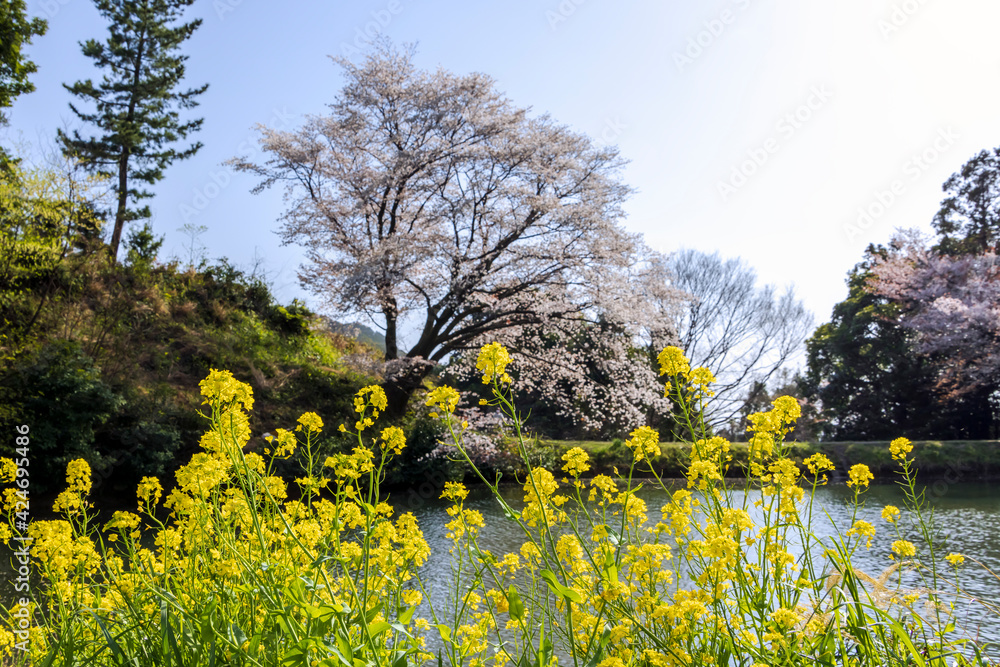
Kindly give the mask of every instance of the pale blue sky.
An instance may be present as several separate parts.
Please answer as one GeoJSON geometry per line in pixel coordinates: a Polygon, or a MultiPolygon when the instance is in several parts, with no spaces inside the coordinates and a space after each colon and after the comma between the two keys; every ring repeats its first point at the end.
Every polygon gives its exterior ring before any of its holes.
{"type": "MultiPolygon", "coordinates": [[[[624,179],[639,191],[628,204],[626,226],[662,252],[686,246],[745,258],[767,282],[793,285],[820,323],[846,294],[844,278],[869,242],[886,242],[896,226],[927,228],[941,198],[940,184],[978,150],[1000,146],[1000,43],[994,33],[1000,22],[1000,3],[966,0],[770,0],[707,0],[699,3],[590,0],[477,2],[378,0],[267,3],[262,0],[198,0],[190,12],[205,22],[187,45],[189,84],[211,84],[196,112],[205,118],[200,154],[170,168],[153,201],[155,231],[166,236],[165,254],[183,255],[184,237],[177,231],[186,221],[210,228],[202,238],[211,257],[225,255],[238,264],[248,264],[257,252],[268,263],[283,301],[303,294],[294,275],[302,253],[296,247],[281,247],[274,233],[283,206],[279,190],[251,196],[252,178],[228,173],[221,163],[251,145],[255,122],[294,129],[304,114],[324,113],[341,85],[339,69],[326,56],[343,54],[381,14],[385,33],[396,42],[417,41],[419,66],[488,73],[514,102],[618,146],[630,163],[624,179]],[[885,210],[865,225],[857,225],[859,207],[877,212],[885,210]]],[[[28,50],[38,65],[36,92],[17,101],[7,133],[34,142],[52,137],[58,126],[73,123],[61,83],[96,75],[76,42],[106,35],[100,18],[88,0],[28,0],[29,12],[49,19],[50,30],[28,50]]]]}

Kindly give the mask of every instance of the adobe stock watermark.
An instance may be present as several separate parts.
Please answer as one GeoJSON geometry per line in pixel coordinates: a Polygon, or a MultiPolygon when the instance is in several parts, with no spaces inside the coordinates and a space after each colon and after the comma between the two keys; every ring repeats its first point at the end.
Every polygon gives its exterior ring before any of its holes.
{"type": "Polygon", "coordinates": [[[566,22],[577,10],[581,6],[587,1],[585,0],[562,0],[556,8],[547,10],[545,15],[551,30],[555,31],[560,24],[566,22]]]}
{"type": "Polygon", "coordinates": [[[61,10],[61,8],[71,3],[74,0],[41,0],[37,3],[40,10],[38,14],[44,14],[45,18],[50,19],[54,18],[61,10]]]}
{"type": "MultiPolygon", "coordinates": [[[[208,181],[201,186],[193,188],[192,197],[188,202],[179,204],[178,212],[182,220],[186,223],[197,217],[208,208],[211,204],[231,184],[234,173],[233,167],[224,164],[208,174],[208,181]]],[[[255,134],[251,134],[236,147],[236,154],[242,156],[251,156],[261,153],[255,134]]],[[[275,109],[268,128],[279,130],[289,126],[292,119],[286,109],[275,109]]]]}
{"type": "Polygon", "coordinates": [[[629,127],[619,116],[613,116],[605,119],[601,132],[597,136],[596,142],[601,145],[606,146],[612,146],[616,141],[629,127]]]}
{"type": "Polygon", "coordinates": [[[350,58],[359,55],[373,43],[383,31],[388,27],[395,17],[403,12],[404,6],[401,0],[390,0],[384,7],[370,13],[371,19],[362,26],[356,26],[353,41],[340,43],[341,57],[350,58]]]}
{"type": "Polygon", "coordinates": [[[750,8],[753,0],[734,0],[731,6],[724,9],[717,16],[703,22],[703,29],[689,39],[685,48],[681,51],[674,51],[673,58],[679,72],[682,72],[699,58],[721,38],[728,28],[736,22],[741,13],[750,8]]]}
{"type": "Polygon", "coordinates": [[[923,7],[928,4],[929,0],[904,0],[904,1],[893,5],[891,10],[887,17],[881,19],[877,22],[877,26],[884,40],[887,40],[905,26],[919,11],[923,7]]]}
{"type": "Polygon", "coordinates": [[[29,650],[30,630],[32,625],[30,575],[30,546],[32,538],[27,535],[28,529],[31,522],[29,489],[30,483],[30,427],[26,424],[15,426],[13,437],[16,456],[14,462],[16,467],[13,514],[15,533],[12,538],[17,544],[12,554],[12,564],[14,568],[13,589],[16,594],[14,606],[10,613],[14,639],[13,648],[26,654],[29,650]]]}
{"type": "Polygon", "coordinates": [[[808,96],[802,104],[786,114],[776,122],[773,134],[759,145],[748,150],[745,159],[731,170],[728,179],[719,180],[716,188],[724,203],[743,186],[779,152],[783,144],[796,135],[833,97],[833,92],[824,84],[812,86],[808,96]]]}
{"type": "Polygon", "coordinates": [[[238,6],[242,4],[244,0],[213,0],[213,7],[219,20],[224,21],[227,14],[234,12],[238,6]]]}
{"type": "Polygon", "coordinates": [[[853,222],[844,225],[844,231],[849,242],[859,237],[886,214],[891,208],[907,191],[908,184],[918,181],[941,157],[944,153],[954,146],[959,138],[959,134],[949,127],[939,129],[931,145],[920,152],[912,155],[904,162],[900,170],[900,176],[894,179],[884,188],[875,190],[869,203],[858,207],[856,218],[853,222]]]}

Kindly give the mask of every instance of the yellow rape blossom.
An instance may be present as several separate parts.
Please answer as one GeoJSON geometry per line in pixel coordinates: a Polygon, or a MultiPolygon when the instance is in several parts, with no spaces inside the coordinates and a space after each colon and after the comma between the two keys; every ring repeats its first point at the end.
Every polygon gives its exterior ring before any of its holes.
{"type": "Polygon", "coordinates": [[[17,465],[13,460],[4,457],[0,457],[0,483],[12,483],[15,481],[17,474],[17,465]]]}
{"type": "Polygon", "coordinates": [[[146,476],[141,479],[137,487],[137,497],[139,504],[138,508],[140,512],[145,507],[153,507],[158,503],[162,495],[163,489],[159,480],[155,477],[146,476]]]}
{"type": "Polygon", "coordinates": [[[356,393],[354,400],[354,410],[363,417],[356,423],[356,428],[361,432],[365,427],[373,425],[373,419],[377,419],[381,411],[385,410],[388,404],[386,395],[384,391],[380,386],[374,385],[364,387],[356,393]],[[368,407],[372,407],[372,418],[364,417],[368,407]]]}
{"type": "Polygon", "coordinates": [[[835,469],[835,467],[831,460],[825,455],[821,453],[816,453],[805,459],[804,463],[809,471],[814,477],[826,471],[830,471],[835,469]]]}
{"type": "Polygon", "coordinates": [[[964,563],[965,559],[963,555],[956,553],[950,553],[944,558],[947,562],[956,567],[960,566],[964,563]]]}
{"type": "Polygon", "coordinates": [[[893,553],[903,558],[915,556],[915,547],[912,542],[904,540],[898,540],[893,542],[891,549],[893,553]]]}
{"type": "Polygon", "coordinates": [[[911,441],[904,437],[893,439],[890,445],[890,452],[894,460],[902,460],[912,451],[913,447],[911,441]]]}
{"type": "Polygon", "coordinates": [[[862,489],[867,487],[874,477],[867,465],[863,464],[854,464],[849,471],[849,478],[846,484],[850,487],[858,487],[862,489]]]}
{"type": "Polygon", "coordinates": [[[581,448],[575,447],[569,450],[563,455],[562,460],[566,462],[561,469],[573,477],[577,478],[590,469],[588,453],[581,448]]]}
{"type": "Polygon", "coordinates": [[[323,425],[322,419],[315,412],[306,412],[297,419],[298,425],[295,431],[300,431],[304,430],[308,433],[318,433],[322,431],[323,425]]]}
{"type": "Polygon", "coordinates": [[[451,500],[457,503],[459,503],[467,497],[468,491],[462,482],[445,482],[444,489],[440,497],[443,499],[451,500]]]}
{"type": "Polygon", "coordinates": [[[460,400],[460,394],[454,388],[447,386],[440,386],[429,392],[425,401],[425,405],[433,407],[449,414],[454,413],[460,400]]]}
{"type": "Polygon", "coordinates": [[[252,410],[253,404],[252,387],[235,379],[231,372],[212,369],[207,378],[199,383],[201,393],[205,398],[204,404],[219,403],[224,409],[239,403],[244,410],[252,410]]]}
{"type": "Polygon", "coordinates": [[[881,514],[882,518],[886,521],[890,523],[894,523],[900,514],[900,511],[898,507],[892,505],[888,505],[883,508],[881,514]]]}
{"type": "Polygon", "coordinates": [[[67,474],[66,478],[69,490],[83,494],[89,493],[91,486],[91,469],[87,461],[81,459],[77,459],[70,462],[67,466],[67,474]]]}
{"type": "Polygon", "coordinates": [[[657,359],[660,366],[660,374],[669,376],[686,375],[690,370],[690,366],[688,360],[680,348],[673,346],[668,346],[661,351],[657,359]]]}
{"type": "Polygon", "coordinates": [[[875,527],[869,522],[862,520],[856,520],[853,526],[846,533],[847,536],[858,536],[862,538],[867,538],[867,547],[870,548],[874,537],[876,533],[875,527]]]}
{"type": "Polygon", "coordinates": [[[403,430],[394,426],[389,426],[382,430],[381,435],[383,443],[383,450],[388,452],[390,451],[397,455],[401,454],[406,445],[406,439],[403,430]]]}
{"type": "Polygon", "coordinates": [[[476,369],[482,372],[482,384],[489,384],[494,378],[503,383],[512,383],[512,377],[506,373],[506,368],[509,364],[511,359],[506,348],[497,342],[493,342],[481,348],[476,365],[476,369]]]}
{"type": "Polygon", "coordinates": [[[659,433],[655,430],[647,426],[642,426],[630,433],[630,437],[625,443],[634,453],[636,461],[648,460],[653,456],[659,456],[661,452],[659,445],[659,433]]]}

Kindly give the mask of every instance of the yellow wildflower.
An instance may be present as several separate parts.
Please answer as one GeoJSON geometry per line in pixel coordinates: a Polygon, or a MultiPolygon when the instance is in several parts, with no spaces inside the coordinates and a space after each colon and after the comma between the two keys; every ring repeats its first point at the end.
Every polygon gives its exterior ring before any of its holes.
{"type": "Polygon", "coordinates": [[[963,564],[965,560],[964,556],[960,554],[956,553],[951,553],[944,559],[951,564],[956,567],[963,564]]]}
{"type": "Polygon", "coordinates": [[[835,467],[830,459],[822,453],[816,453],[804,460],[804,463],[809,471],[814,476],[826,471],[833,470],[835,467]]]}
{"type": "Polygon", "coordinates": [[[590,469],[589,460],[589,456],[582,448],[574,447],[565,453],[561,459],[566,462],[562,469],[576,479],[582,474],[590,469]]]}
{"type": "Polygon", "coordinates": [[[77,459],[70,462],[67,466],[67,475],[66,479],[69,486],[69,490],[85,494],[89,492],[91,488],[91,469],[88,463],[82,459],[77,459]]]}
{"type": "Polygon", "coordinates": [[[659,456],[661,452],[659,445],[659,433],[655,430],[647,426],[642,426],[632,432],[629,439],[625,443],[629,448],[633,450],[636,461],[640,461],[648,459],[652,456],[659,456]]]}
{"type": "Polygon", "coordinates": [[[4,457],[0,457],[0,483],[12,483],[15,481],[17,474],[17,465],[13,460],[4,457]]]}
{"type": "Polygon", "coordinates": [[[323,425],[322,419],[314,412],[307,412],[298,417],[298,425],[295,430],[300,431],[304,429],[307,433],[312,432],[318,433],[321,432],[323,425]]]}
{"type": "Polygon", "coordinates": [[[797,400],[789,396],[782,396],[773,401],[774,411],[783,424],[791,424],[801,417],[801,407],[797,400]]]}
{"type": "Polygon", "coordinates": [[[401,453],[406,444],[406,439],[403,430],[394,426],[389,426],[382,430],[381,435],[383,442],[383,450],[390,451],[398,455],[401,453]]]}
{"type": "Polygon", "coordinates": [[[847,485],[851,487],[857,486],[865,489],[874,478],[868,466],[864,464],[856,464],[849,469],[849,478],[847,485]]]}
{"type": "Polygon", "coordinates": [[[902,460],[912,451],[913,447],[912,443],[907,438],[901,437],[893,440],[890,444],[890,451],[893,459],[898,460],[902,460]]]}
{"type": "Polygon", "coordinates": [[[893,553],[902,557],[911,557],[915,556],[915,547],[912,542],[904,540],[898,540],[893,542],[891,549],[893,553]]]}
{"type": "Polygon", "coordinates": [[[502,383],[510,383],[513,379],[504,371],[511,360],[507,349],[495,341],[482,347],[477,360],[476,368],[483,373],[483,384],[488,384],[495,378],[502,383]]]}
{"type": "Polygon", "coordinates": [[[468,496],[468,491],[462,482],[445,482],[444,490],[440,497],[443,499],[451,500],[457,503],[462,501],[468,496]]]}
{"type": "Polygon", "coordinates": [[[241,404],[245,410],[251,410],[253,406],[252,388],[247,384],[240,382],[234,378],[231,372],[212,369],[208,377],[200,382],[201,394],[207,399],[203,402],[207,404],[216,401],[225,408],[237,403],[241,404]]]}
{"type": "Polygon", "coordinates": [[[373,407],[373,418],[377,418],[380,412],[385,410],[387,406],[387,398],[383,389],[376,385],[370,385],[365,387],[358,391],[354,399],[354,404],[355,412],[362,415],[365,413],[368,406],[373,407]]]}
{"type": "Polygon", "coordinates": [[[454,412],[460,400],[460,394],[454,388],[447,386],[439,386],[428,393],[425,403],[425,405],[439,409],[450,414],[454,412]]]}
{"type": "Polygon", "coordinates": [[[658,361],[660,365],[660,374],[663,375],[677,376],[682,374],[686,375],[690,370],[690,366],[688,360],[680,348],[673,346],[667,346],[658,356],[658,361]]]}
{"type": "Polygon", "coordinates": [[[799,620],[799,615],[793,609],[785,608],[780,608],[771,613],[771,617],[777,625],[783,628],[792,628],[799,620]]]}
{"type": "Polygon", "coordinates": [[[883,508],[881,514],[882,518],[886,521],[890,523],[894,523],[900,514],[900,511],[898,507],[892,505],[888,505],[883,508]]]}
{"type": "Polygon", "coordinates": [[[875,527],[869,522],[862,520],[856,520],[853,527],[846,532],[847,536],[855,535],[863,538],[867,538],[867,547],[870,548],[873,538],[876,533],[875,527]]]}

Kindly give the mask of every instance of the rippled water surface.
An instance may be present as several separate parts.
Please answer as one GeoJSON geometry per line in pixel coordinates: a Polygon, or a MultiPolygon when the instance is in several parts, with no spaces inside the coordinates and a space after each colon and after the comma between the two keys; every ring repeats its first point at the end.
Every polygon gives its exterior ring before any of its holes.
{"type": "MultiPolygon", "coordinates": [[[[928,493],[934,512],[934,521],[941,538],[936,548],[941,555],[954,551],[974,557],[993,572],[1000,574],[1000,485],[965,483],[932,486],[928,493]]],[[[435,499],[422,499],[414,493],[390,498],[399,512],[410,511],[416,515],[433,554],[421,573],[436,608],[445,609],[453,583],[449,550],[452,542],[447,539],[445,525],[450,519],[446,512],[449,503],[435,499]]],[[[854,567],[875,577],[890,565],[889,550],[893,539],[879,513],[887,503],[903,507],[903,492],[894,485],[872,486],[863,496],[865,504],[858,516],[878,527],[879,533],[870,551],[860,547],[854,560],[854,567]]],[[[465,505],[482,513],[487,523],[480,536],[481,546],[498,555],[519,550],[525,539],[516,524],[505,519],[498,503],[482,489],[472,491],[465,505]]],[[[814,526],[818,536],[832,535],[831,520],[843,531],[851,525],[850,490],[841,484],[818,489],[814,511],[814,526]]],[[[980,640],[1000,643],[1000,616],[986,611],[981,605],[965,602],[957,606],[956,622],[967,634],[980,640]]],[[[1000,579],[968,560],[960,571],[962,588],[970,595],[1000,605],[1000,579]]],[[[659,510],[666,498],[665,493],[647,486],[638,493],[647,501],[650,526],[659,521],[659,510]]],[[[8,550],[0,560],[0,601],[10,604],[14,594],[10,579],[10,559],[8,550]]],[[[514,486],[503,489],[506,499],[515,508],[522,506],[523,490],[514,486]]]]}
{"type": "MultiPolygon", "coordinates": [[[[927,494],[933,507],[933,523],[941,537],[935,549],[943,556],[953,551],[974,557],[1000,576],[1000,485],[966,483],[932,487],[927,494]]],[[[432,549],[432,558],[422,574],[436,604],[446,606],[447,592],[453,587],[449,550],[452,542],[447,539],[444,524],[451,519],[446,513],[448,503],[436,500],[417,502],[412,500],[398,504],[399,511],[414,511],[432,549]]],[[[885,505],[903,506],[903,492],[895,485],[872,486],[862,497],[864,505],[856,516],[873,524],[879,532],[870,550],[859,548],[853,562],[855,568],[876,577],[891,565],[890,548],[894,537],[880,514],[885,505]]],[[[481,546],[497,555],[518,551],[524,539],[516,524],[505,519],[498,503],[482,490],[472,492],[465,506],[482,512],[487,524],[480,537],[481,546]]],[[[813,512],[815,533],[823,538],[834,533],[831,520],[844,532],[851,526],[851,492],[844,484],[818,488],[813,512]]],[[[967,601],[957,605],[956,622],[969,636],[1000,644],[1000,617],[977,604],[967,601]]],[[[996,605],[1000,603],[1000,579],[968,560],[960,569],[960,584],[967,594],[996,605]]],[[[647,486],[639,493],[647,501],[650,526],[655,524],[666,495],[647,486]]],[[[504,489],[507,501],[517,509],[522,505],[523,491],[515,486],[504,489]]],[[[919,585],[910,575],[903,582],[919,585]]],[[[917,536],[903,535],[917,542],[917,536]]]]}

